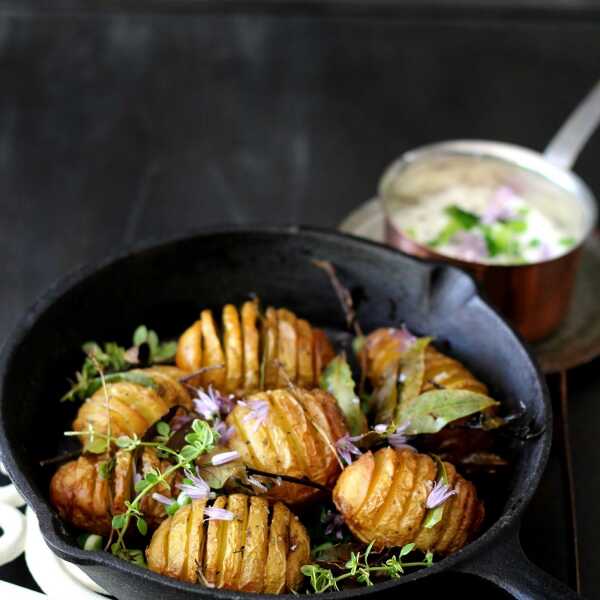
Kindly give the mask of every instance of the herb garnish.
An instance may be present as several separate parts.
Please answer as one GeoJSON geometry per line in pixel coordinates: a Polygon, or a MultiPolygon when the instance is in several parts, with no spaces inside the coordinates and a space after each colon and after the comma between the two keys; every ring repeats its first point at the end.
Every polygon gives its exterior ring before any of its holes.
{"type": "Polygon", "coordinates": [[[324,568],[316,564],[304,565],[301,570],[304,575],[310,579],[310,583],[315,593],[320,593],[330,590],[339,590],[339,582],[348,579],[353,579],[366,586],[373,586],[372,576],[382,574],[394,579],[400,578],[404,573],[405,569],[416,567],[430,567],[433,563],[433,555],[430,551],[426,553],[423,560],[419,561],[403,562],[403,557],[411,553],[415,547],[414,543],[407,544],[401,548],[399,553],[389,558],[380,564],[372,565],[368,562],[374,542],[371,542],[363,553],[359,552],[351,552],[351,558],[345,563],[345,572],[336,576],[331,569],[324,568]]]}
{"type": "Polygon", "coordinates": [[[103,346],[93,341],[83,344],[82,349],[86,356],[81,370],[76,373],[74,382],[70,390],[62,397],[61,401],[84,400],[94,394],[102,385],[100,372],[104,372],[106,382],[129,381],[150,387],[156,386],[151,378],[142,374],[128,371],[133,368],[144,364],[148,365],[164,363],[171,361],[175,355],[177,342],[167,342],[161,343],[156,332],[142,325],[135,329],[133,336],[133,346],[127,349],[113,342],[107,342],[103,346]]]}

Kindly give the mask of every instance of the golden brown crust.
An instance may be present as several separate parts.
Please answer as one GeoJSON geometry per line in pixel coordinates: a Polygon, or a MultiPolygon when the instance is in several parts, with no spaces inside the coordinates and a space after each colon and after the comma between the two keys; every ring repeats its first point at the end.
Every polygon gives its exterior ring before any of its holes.
{"type": "Polygon", "coordinates": [[[224,393],[234,393],[240,398],[261,388],[268,390],[286,386],[290,382],[301,387],[310,388],[318,386],[321,372],[335,356],[334,348],[323,331],[312,327],[306,320],[299,319],[289,309],[268,307],[261,319],[259,315],[258,300],[243,303],[240,311],[230,303],[223,308],[220,333],[210,310],[203,310],[199,319],[183,333],[178,342],[176,362],[181,369],[191,371],[223,364],[225,368],[208,371],[195,377],[192,383],[206,387],[211,384],[224,393]]]}
{"type": "Polygon", "coordinates": [[[310,561],[310,540],[304,527],[285,505],[277,502],[270,510],[267,501],[263,498],[235,494],[228,497],[222,496],[216,499],[213,506],[217,508],[225,508],[236,516],[232,521],[212,520],[205,522],[204,517],[205,501],[195,501],[179,509],[175,515],[165,520],[155,532],[146,551],[148,566],[152,571],[192,583],[202,580],[215,587],[241,591],[250,591],[260,593],[283,593],[297,589],[303,578],[299,568],[310,561]],[[202,566],[202,578],[197,570],[202,566]]]}
{"type": "Polygon", "coordinates": [[[376,548],[397,547],[413,542],[423,551],[429,550],[442,555],[450,554],[462,548],[477,532],[483,519],[484,511],[483,503],[477,498],[475,487],[459,475],[451,464],[445,463],[449,484],[458,493],[445,501],[442,520],[431,528],[424,528],[424,521],[428,512],[426,501],[437,477],[437,466],[429,456],[405,450],[400,451],[389,448],[383,448],[374,454],[367,452],[343,471],[334,489],[333,500],[353,534],[367,544],[374,540],[376,548]]]}
{"type": "MultiPolygon", "coordinates": [[[[238,452],[242,461],[249,466],[261,471],[300,478],[305,477],[323,485],[333,485],[340,469],[334,447],[335,442],[347,432],[344,419],[332,397],[322,390],[307,391],[299,388],[257,392],[249,397],[244,404],[238,404],[227,418],[227,423],[235,429],[228,443],[229,448],[238,452]],[[265,420],[259,425],[253,417],[259,405],[265,413],[265,420]]],[[[287,482],[272,487],[267,496],[293,504],[298,504],[318,497],[319,492],[315,488],[287,482]]]]}
{"type": "MultiPolygon", "coordinates": [[[[191,408],[191,400],[185,388],[177,379],[185,374],[176,367],[156,366],[151,368],[135,370],[131,373],[140,373],[153,380],[155,388],[127,381],[107,383],[106,390],[109,399],[110,421],[110,429],[113,437],[124,435],[142,437],[147,429],[167,413],[172,406],[179,405],[191,408]]],[[[106,398],[104,388],[100,388],[81,405],[72,428],[77,431],[86,431],[91,424],[97,433],[107,433],[109,423],[106,398]]],[[[81,436],[81,440],[84,445],[88,437],[81,436]]]]}

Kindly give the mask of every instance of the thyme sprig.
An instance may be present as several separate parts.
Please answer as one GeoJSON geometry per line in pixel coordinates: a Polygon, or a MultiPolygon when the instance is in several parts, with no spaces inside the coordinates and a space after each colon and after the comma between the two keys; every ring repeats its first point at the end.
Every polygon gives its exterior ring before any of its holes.
{"type": "Polygon", "coordinates": [[[433,556],[432,552],[427,552],[422,561],[404,561],[403,557],[411,553],[415,547],[414,543],[407,544],[401,548],[398,554],[392,556],[380,564],[371,565],[368,560],[375,542],[371,542],[363,553],[359,552],[351,552],[351,558],[345,563],[345,571],[338,575],[334,575],[333,571],[316,564],[304,565],[301,570],[304,575],[310,579],[310,583],[315,593],[322,593],[329,590],[336,591],[340,589],[338,584],[343,580],[353,579],[357,582],[366,586],[373,586],[372,576],[383,575],[395,579],[400,578],[407,568],[428,567],[433,564],[433,556]]]}
{"type": "MultiPolygon", "coordinates": [[[[196,459],[214,448],[218,440],[219,434],[212,429],[206,422],[196,418],[192,423],[191,432],[185,436],[186,445],[178,452],[173,451],[161,442],[157,442],[157,446],[160,450],[170,453],[176,461],[163,472],[157,471],[148,472],[144,477],[135,483],[135,490],[137,494],[134,499],[125,503],[127,511],[113,516],[112,527],[118,537],[110,547],[112,553],[122,557],[128,553],[124,538],[131,521],[135,521],[137,529],[142,535],[146,535],[148,526],[141,511],[141,501],[160,484],[170,488],[169,477],[180,470],[192,470],[196,459]]],[[[133,449],[139,445],[144,445],[148,443],[130,438],[131,442],[121,439],[124,449],[133,449]]]]}
{"type": "Polygon", "coordinates": [[[102,385],[101,372],[104,376],[107,383],[125,380],[151,387],[156,387],[152,379],[141,373],[127,373],[134,367],[170,362],[175,355],[177,343],[172,341],[161,343],[156,332],[149,329],[144,325],[139,325],[133,335],[133,346],[127,349],[114,342],[107,342],[102,345],[94,341],[87,342],[81,347],[86,356],[80,371],[76,372],[75,379],[69,391],[62,397],[61,401],[84,400],[96,392],[102,385]]]}

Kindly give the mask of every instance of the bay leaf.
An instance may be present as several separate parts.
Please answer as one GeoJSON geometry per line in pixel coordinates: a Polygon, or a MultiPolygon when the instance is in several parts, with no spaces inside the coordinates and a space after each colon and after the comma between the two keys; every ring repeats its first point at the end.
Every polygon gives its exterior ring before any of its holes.
{"type": "Polygon", "coordinates": [[[484,410],[499,403],[488,396],[467,390],[449,389],[441,389],[426,392],[418,396],[406,409],[399,411],[397,423],[407,423],[406,435],[413,435],[433,433],[437,433],[449,423],[467,416],[484,410]]]}

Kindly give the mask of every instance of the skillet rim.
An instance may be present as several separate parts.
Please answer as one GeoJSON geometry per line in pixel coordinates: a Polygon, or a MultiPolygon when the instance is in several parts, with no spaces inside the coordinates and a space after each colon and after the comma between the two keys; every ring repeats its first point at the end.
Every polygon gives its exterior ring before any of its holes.
{"type": "MultiPolygon", "coordinates": [[[[118,558],[105,551],[91,552],[82,550],[73,543],[69,543],[58,530],[62,522],[46,498],[36,493],[17,465],[7,438],[1,409],[4,402],[4,382],[9,369],[12,355],[40,316],[73,287],[102,270],[133,255],[156,250],[181,242],[190,242],[196,238],[233,234],[264,234],[274,236],[306,236],[353,244],[355,248],[366,247],[386,255],[399,255],[422,268],[433,266],[447,272],[454,272],[471,283],[474,290],[473,299],[480,302],[489,315],[504,332],[513,338],[533,372],[539,388],[536,393],[543,430],[540,436],[526,442],[536,444],[520,489],[515,488],[505,502],[508,506],[494,523],[476,539],[457,552],[428,567],[392,580],[378,583],[371,587],[328,592],[331,598],[353,598],[392,589],[399,585],[443,572],[449,572],[493,545],[501,543],[503,538],[518,528],[521,515],[537,489],[548,460],[552,438],[552,409],[545,379],[537,362],[530,349],[521,337],[489,303],[474,278],[468,273],[447,263],[418,258],[386,245],[329,228],[303,225],[278,225],[245,224],[205,227],[166,237],[155,236],[144,239],[108,254],[103,259],[82,264],[56,280],[27,308],[6,339],[0,350],[0,456],[16,487],[29,502],[39,518],[41,532],[50,547],[60,557],[85,567],[117,569],[123,575],[132,575],[180,592],[226,599],[248,598],[269,599],[272,595],[207,588],[179,581],[150,571],[118,558]]],[[[281,594],[281,598],[292,599],[294,594],[281,594]]]]}

